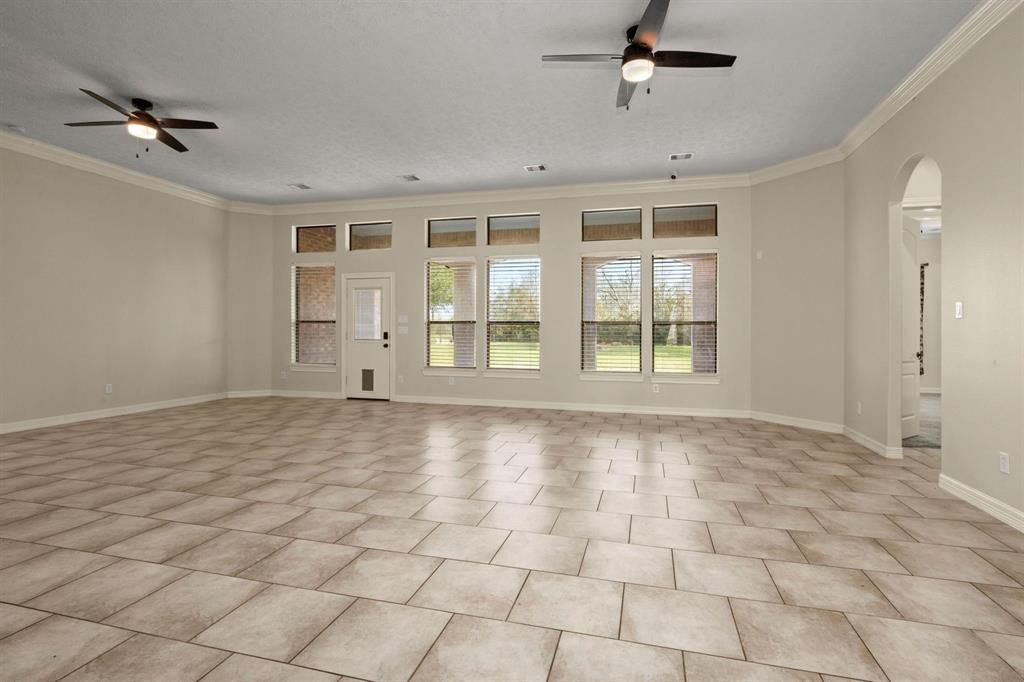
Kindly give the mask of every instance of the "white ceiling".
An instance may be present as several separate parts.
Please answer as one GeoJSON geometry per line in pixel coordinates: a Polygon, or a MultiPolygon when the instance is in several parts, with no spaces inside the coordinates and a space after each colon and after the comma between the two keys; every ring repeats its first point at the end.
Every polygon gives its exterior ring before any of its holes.
{"type": "Polygon", "coordinates": [[[639,91],[629,112],[614,107],[618,70],[602,65],[540,65],[541,53],[618,52],[625,42],[621,32],[641,15],[647,0],[338,2],[310,1],[5,0],[0,6],[0,124],[23,126],[27,136],[231,199],[266,202],[305,201],[607,181],[634,180],[752,170],[834,146],[969,12],[977,0],[672,0],[659,48],[734,53],[739,59],[730,72],[686,73],[658,70],[649,97],[639,91]],[[158,144],[136,161],[136,141],[119,128],[70,129],[62,122],[111,119],[111,112],[76,90],[81,86],[122,102],[135,95],[157,102],[157,115],[215,120],[220,131],[181,131],[179,137],[192,150],[182,155],[158,144]],[[692,161],[669,162],[670,152],[696,151],[692,161]],[[525,173],[523,164],[546,163],[547,173],[525,173]],[[395,176],[413,172],[423,180],[412,184],[395,176]],[[310,184],[314,189],[297,193],[287,184],[310,184]]]}

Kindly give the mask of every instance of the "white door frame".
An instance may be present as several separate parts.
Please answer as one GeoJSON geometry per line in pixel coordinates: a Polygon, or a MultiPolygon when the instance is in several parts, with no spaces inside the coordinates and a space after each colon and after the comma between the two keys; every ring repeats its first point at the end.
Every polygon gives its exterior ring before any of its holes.
{"type": "Polygon", "coordinates": [[[389,318],[387,322],[388,326],[389,360],[389,401],[394,399],[396,388],[396,359],[395,346],[397,334],[395,324],[396,317],[395,306],[395,277],[393,272],[361,272],[342,274],[342,287],[344,302],[341,312],[341,318],[344,332],[343,337],[343,349],[341,353],[342,394],[345,399],[349,398],[347,387],[348,339],[348,329],[349,302],[348,288],[350,280],[369,279],[387,279],[389,283],[389,318]]]}

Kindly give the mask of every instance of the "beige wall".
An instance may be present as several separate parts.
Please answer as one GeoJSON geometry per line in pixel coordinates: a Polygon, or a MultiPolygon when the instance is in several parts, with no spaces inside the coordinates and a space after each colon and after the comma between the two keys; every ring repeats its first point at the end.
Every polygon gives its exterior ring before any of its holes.
{"type": "Polygon", "coordinates": [[[226,253],[229,223],[225,211],[7,150],[0,152],[0,422],[14,422],[223,392],[226,385],[226,253]],[[114,384],[112,395],[103,394],[106,383],[114,384]]]}
{"type": "Polygon", "coordinates": [[[1024,282],[1024,9],[1017,9],[846,159],[846,314],[845,421],[848,426],[878,441],[899,445],[898,386],[893,384],[891,335],[899,331],[899,316],[890,314],[890,247],[893,240],[887,206],[903,197],[898,175],[906,182],[909,161],[926,154],[937,161],[942,173],[943,234],[942,321],[943,473],[1021,510],[1024,504],[1024,282]],[[1011,454],[1011,475],[998,472],[998,451],[1011,454]],[[953,320],[953,301],[964,301],[965,318],[953,320]]]}
{"type": "Polygon", "coordinates": [[[271,384],[271,336],[273,325],[271,305],[273,285],[272,225],[270,216],[231,212],[229,218],[227,270],[228,323],[227,386],[228,391],[267,391],[271,384]]]}
{"type": "Polygon", "coordinates": [[[752,187],[753,243],[753,284],[751,316],[752,407],[755,411],[834,424],[843,424],[843,367],[844,345],[843,284],[843,163],[837,163],[752,187]]]}

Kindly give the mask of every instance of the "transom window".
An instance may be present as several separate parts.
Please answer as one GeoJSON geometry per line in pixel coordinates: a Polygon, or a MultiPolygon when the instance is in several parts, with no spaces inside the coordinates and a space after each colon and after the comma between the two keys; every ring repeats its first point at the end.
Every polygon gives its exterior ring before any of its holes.
{"type": "Polygon", "coordinates": [[[621,209],[585,211],[582,216],[582,241],[641,239],[641,209],[636,208],[621,209]]]}
{"type": "Polygon", "coordinates": [[[660,207],[655,207],[653,213],[653,238],[694,237],[712,237],[717,236],[717,205],[707,205],[660,207]]]}
{"type": "Polygon", "coordinates": [[[295,226],[295,251],[299,253],[320,252],[334,252],[336,248],[336,227],[332,225],[321,225],[317,226],[295,226]]]}
{"type": "Polygon", "coordinates": [[[526,215],[492,216],[488,217],[488,245],[513,245],[538,243],[540,239],[540,214],[524,214],[526,215]]]}
{"type": "Polygon", "coordinates": [[[384,249],[392,248],[392,222],[377,222],[373,223],[349,224],[349,251],[361,250],[384,249]]]}
{"type": "Polygon", "coordinates": [[[428,221],[428,247],[434,248],[439,247],[463,247],[476,245],[476,229],[477,221],[475,217],[457,218],[436,219],[428,221]]]}

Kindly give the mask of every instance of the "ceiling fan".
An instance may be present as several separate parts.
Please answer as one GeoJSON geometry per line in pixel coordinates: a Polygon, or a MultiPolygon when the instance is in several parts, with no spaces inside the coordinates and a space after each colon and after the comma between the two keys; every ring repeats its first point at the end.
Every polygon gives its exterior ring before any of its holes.
{"type": "Polygon", "coordinates": [[[686,51],[654,51],[669,5],[669,0],[651,0],[639,23],[626,29],[627,45],[622,54],[589,54],[543,55],[542,62],[590,62],[621,63],[621,76],[616,107],[627,107],[638,84],[651,78],[656,67],[679,68],[716,68],[731,67],[737,58],[732,55],[686,51]]]}
{"type": "Polygon", "coordinates": [[[119,105],[87,89],[79,89],[85,93],[128,118],[122,121],[99,121],[66,123],[65,125],[73,127],[105,126],[124,125],[130,135],[146,140],[156,139],[179,152],[186,152],[188,149],[165,129],[218,129],[217,124],[213,122],[172,118],[158,118],[149,113],[153,106],[151,101],[134,97],[131,104],[136,109],[130,112],[119,105]]]}

